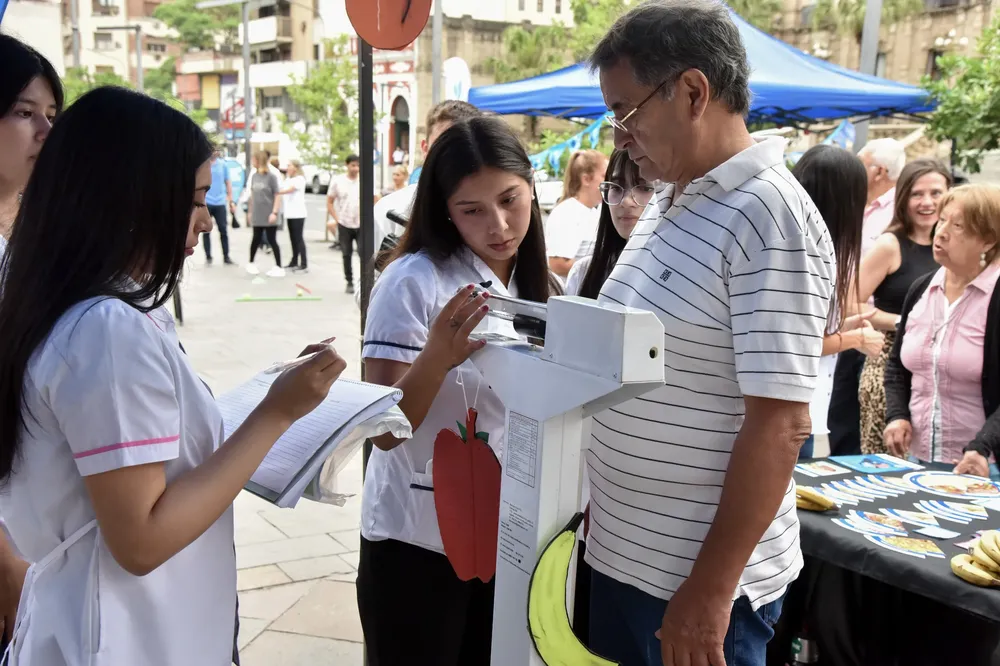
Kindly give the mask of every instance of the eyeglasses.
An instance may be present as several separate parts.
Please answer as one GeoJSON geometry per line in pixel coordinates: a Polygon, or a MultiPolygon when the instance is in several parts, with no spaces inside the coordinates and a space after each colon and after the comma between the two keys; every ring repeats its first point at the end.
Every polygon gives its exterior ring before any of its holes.
{"type": "MultiPolygon", "coordinates": [[[[603,181],[599,187],[603,201],[610,206],[622,205],[626,191],[623,187],[613,182],[607,181],[603,181]]],[[[631,197],[635,204],[641,207],[645,207],[651,200],[655,190],[652,185],[644,184],[632,186],[629,190],[631,197]]]]}
{"type": "Polygon", "coordinates": [[[620,120],[616,119],[613,115],[609,115],[605,116],[609,124],[614,128],[625,133],[629,131],[624,124],[627,121],[634,115],[655,95],[667,84],[667,80],[665,80],[657,87],[633,109],[620,120]]]}

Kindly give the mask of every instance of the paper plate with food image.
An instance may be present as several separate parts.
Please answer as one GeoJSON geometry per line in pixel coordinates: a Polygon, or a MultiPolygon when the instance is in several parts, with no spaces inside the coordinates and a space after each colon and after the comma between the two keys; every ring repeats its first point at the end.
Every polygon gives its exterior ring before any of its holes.
{"type": "Polygon", "coordinates": [[[870,541],[882,547],[895,552],[920,558],[929,557],[943,558],[944,554],[936,544],[929,540],[903,536],[887,535],[875,535],[869,534],[865,537],[870,541]]]}
{"type": "Polygon", "coordinates": [[[1000,485],[986,478],[940,471],[919,471],[906,474],[903,478],[921,490],[943,497],[971,499],[983,499],[1000,498],[1000,485]]]}
{"type": "Polygon", "coordinates": [[[906,529],[903,522],[898,518],[878,513],[851,510],[848,514],[849,519],[857,522],[873,524],[888,532],[900,535],[906,535],[906,529]]]}

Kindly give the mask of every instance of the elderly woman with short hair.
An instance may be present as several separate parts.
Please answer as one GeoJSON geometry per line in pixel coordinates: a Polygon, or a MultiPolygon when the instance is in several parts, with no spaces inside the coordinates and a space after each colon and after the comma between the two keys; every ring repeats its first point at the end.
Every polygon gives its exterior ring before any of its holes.
{"type": "Polygon", "coordinates": [[[1000,187],[979,184],[961,186],[944,195],[940,202],[940,215],[933,242],[934,257],[942,268],[914,282],[904,302],[897,336],[885,373],[887,408],[886,446],[894,455],[912,455],[920,461],[957,464],[956,472],[989,476],[989,457],[1000,453],[1000,300],[996,287],[1000,272],[1000,187]]]}

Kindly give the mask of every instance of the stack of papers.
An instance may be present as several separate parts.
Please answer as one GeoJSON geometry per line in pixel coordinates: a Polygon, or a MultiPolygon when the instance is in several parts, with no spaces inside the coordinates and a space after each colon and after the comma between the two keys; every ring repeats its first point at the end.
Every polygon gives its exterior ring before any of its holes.
{"type": "MultiPolygon", "coordinates": [[[[333,385],[327,397],[316,409],[294,423],[274,445],[247,485],[245,489],[280,507],[293,508],[309,483],[321,469],[323,464],[341,442],[346,439],[358,425],[392,408],[403,396],[399,389],[339,378],[333,385]]],[[[265,397],[272,383],[279,375],[262,373],[217,400],[224,421],[225,435],[227,440],[265,397]]]]}

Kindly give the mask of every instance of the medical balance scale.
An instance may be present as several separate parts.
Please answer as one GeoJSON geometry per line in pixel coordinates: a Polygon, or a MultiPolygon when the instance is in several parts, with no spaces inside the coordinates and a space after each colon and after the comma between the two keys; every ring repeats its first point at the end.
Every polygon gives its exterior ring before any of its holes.
{"type": "MultiPolygon", "coordinates": [[[[529,587],[538,559],[549,543],[562,532],[566,547],[561,581],[550,581],[549,590],[559,590],[542,614],[568,615],[565,604],[572,609],[576,531],[569,523],[581,511],[581,488],[585,465],[582,453],[589,438],[590,416],[664,385],[663,325],[653,313],[573,296],[552,297],[546,305],[490,294],[490,322],[478,336],[489,343],[471,358],[506,407],[506,439],[503,454],[491,666],[543,666],[546,662],[539,653],[554,655],[548,663],[584,664],[604,662],[564,653],[585,648],[561,626],[551,635],[533,636],[529,626],[529,587]]],[[[545,621],[535,619],[545,635],[545,621]]]]}

